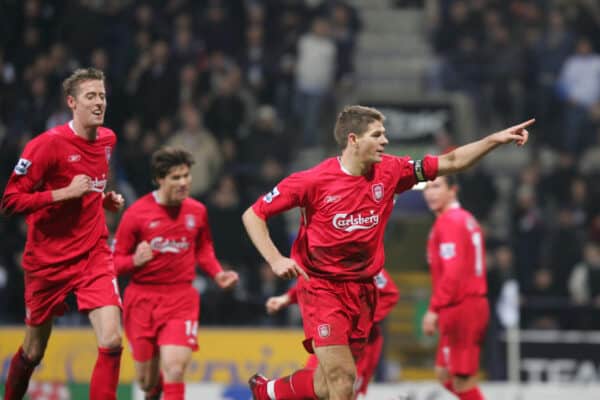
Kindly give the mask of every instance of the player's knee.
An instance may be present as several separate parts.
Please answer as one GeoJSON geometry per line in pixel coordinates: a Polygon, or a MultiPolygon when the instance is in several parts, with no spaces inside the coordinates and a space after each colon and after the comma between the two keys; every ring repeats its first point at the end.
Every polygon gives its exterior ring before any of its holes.
{"type": "Polygon", "coordinates": [[[46,346],[40,343],[31,343],[27,346],[23,345],[23,351],[28,359],[30,360],[32,364],[37,365],[40,363],[44,356],[45,352],[46,346]]]}
{"type": "Polygon", "coordinates": [[[463,392],[471,389],[476,386],[477,382],[476,381],[476,376],[468,375],[454,375],[452,378],[452,382],[455,390],[458,392],[463,392]]]}
{"type": "Polygon", "coordinates": [[[152,380],[146,376],[138,376],[137,380],[140,387],[142,391],[147,392],[154,388],[156,384],[156,382],[152,382],[152,380]]]}
{"type": "Polygon", "coordinates": [[[339,366],[341,367],[336,367],[327,372],[327,380],[329,384],[329,390],[330,394],[333,390],[343,398],[352,399],[353,397],[354,386],[356,378],[356,373],[354,370],[346,368],[339,366]]]}
{"type": "Polygon", "coordinates": [[[168,377],[170,381],[183,381],[184,376],[185,372],[185,364],[180,362],[169,362],[164,367],[164,374],[168,377]]]}
{"type": "Polygon", "coordinates": [[[122,338],[121,334],[117,331],[113,332],[108,332],[99,337],[99,347],[111,349],[119,349],[122,345],[122,338]]]}

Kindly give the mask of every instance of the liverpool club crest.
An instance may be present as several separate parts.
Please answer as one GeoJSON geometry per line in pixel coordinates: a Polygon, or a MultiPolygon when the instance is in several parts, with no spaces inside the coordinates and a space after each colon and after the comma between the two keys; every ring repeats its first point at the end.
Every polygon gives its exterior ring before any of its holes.
{"type": "Polygon", "coordinates": [[[194,229],[196,225],[196,221],[194,215],[190,214],[186,214],[185,217],[186,228],[189,230],[193,230],[194,229]]]}
{"type": "Polygon", "coordinates": [[[378,183],[372,186],[372,191],[373,197],[376,202],[378,202],[382,200],[384,196],[384,187],[382,183],[378,183]]]}

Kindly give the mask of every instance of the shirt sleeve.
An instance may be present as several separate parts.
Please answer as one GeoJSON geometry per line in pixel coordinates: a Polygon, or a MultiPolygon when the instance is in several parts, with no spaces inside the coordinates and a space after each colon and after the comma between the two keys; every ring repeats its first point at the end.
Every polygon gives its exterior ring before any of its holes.
{"type": "Polygon", "coordinates": [[[461,243],[465,233],[464,227],[456,221],[450,220],[446,220],[444,224],[440,227],[438,232],[439,242],[439,248],[438,248],[440,264],[440,275],[435,283],[429,309],[437,313],[441,309],[454,303],[460,291],[461,275],[464,271],[465,250],[461,243]]]}
{"type": "Polygon", "coordinates": [[[53,166],[52,151],[48,149],[41,137],[38,137],[29,142],[25,148],[20,158],[15,166],[5,190],[2,200],[2,209],[8,213],[23,213],[27,214],[33,212],[46,206],[53,202],[52,194],[51,190],[43,191],[39,190],[42,185],[46,172],[53,166]]]}
{"type": "Polygon", "coordinates": [[[380,322],[388,315],[397,303],[400,297],[400,293],[398,288],[391,277],[386,270],[381,270],[381,272],[375,276],[375,282],[379,296],[376,308],[375,318],[375,322],[380,322]]]}
{"type": "Polygon", "coordinates": [[[212,236],[208,220],[208,215],[206,209],[202,207],[201,214],[201,221],[206,221],[199,231],[196,242],[196,259],[201,269],[207,273],[213,279],[219,272],[224,271],[215,254],[212,236]]]}
{"type": "Polygon", "coordinates": [[[407,158],[398,157],[397,159],[400,164],[400,176],[395,193],[401,193],[411,188],[418,183],[433,180],[437,177],[438,171],[438,156],[427,155],[422,159],[414,160],[407,158]]]}
{"type": "Polygon", "coordinates": [[[254,203],[252,207],[257,216],[264,220],[268,219],[272,216],[296,207],[303,207],[307,202],[309,183],[302,173],[296,173],[291,175],[280,182],[268,193],[261,197],[254,203]]]}
{"type": "Polygon", "coordinates": [[[135,266],[133,261],[133,257],[136,247],[139,242],[139,231],[137,222],[133,215],[129,212],[125,212],[122,218],[115,235],[114,254],[114,258],[115,268],[118,275],[130,273],[134,270],[135,266]]]}

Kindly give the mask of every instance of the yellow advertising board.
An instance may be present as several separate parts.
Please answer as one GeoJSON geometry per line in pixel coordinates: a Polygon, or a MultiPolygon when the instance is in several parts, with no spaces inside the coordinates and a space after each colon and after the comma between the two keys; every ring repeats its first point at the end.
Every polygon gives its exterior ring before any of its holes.
{"type": "MultiPolygon", "coordinates": [[[[186,376],[187,382],[210,382],[229,383],[244,382],[256,371],[271,377],[284,376],[301,367],[307,358],[307,354],[302,346],[303,334],[301,330],[249,329],[214,329],[206,328],[199,331],[200,350],[194,354],[186,376]]],[[[94,335],[91,329],[54,328],[43,361],[34,373],[33,380],[61,382],[89,382],[97,354],[94,335]]],[[[0,330],[0,376],[6,376],[11,357],[22,342],[25,329],[8,328],[0,330]]],[[[131,383],[134,379],[134,370],[132,358],[126,342],[121,367],[120,383],[131,383]]]]}

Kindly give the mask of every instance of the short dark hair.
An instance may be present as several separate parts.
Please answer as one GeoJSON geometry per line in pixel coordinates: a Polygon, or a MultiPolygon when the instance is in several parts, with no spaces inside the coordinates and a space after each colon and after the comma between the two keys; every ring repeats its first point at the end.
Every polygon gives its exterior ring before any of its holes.
{"type": "Polygon", "coordinates": [[[445,179],[445,181],[449,188],[450,187],[458,186],[459,184],[459,180],[457,176],[455,175],[443,175],[445,176],[441,176],[445,179]]]}
{"type": "Polygon", "coordinates": [[[165,146],[157,150],[152,154],[151,161],[151,168],[152,178],[155,180],[163,178],[168,175],[171,168],[182,165],[192,166],[195,162],[191,153],[183,149],[179,148],[165,146]]]}
{"type": "Polygon", "coordinates": [[[100,70],[95,68],[89,67],[91,68],[83,68],[77,69],[68,77],[64,80],[62,84],[63,92],[65,97],[70,96],[76,96],[80,84],[85,81],[94,80],[100,80],[105,84],[105,77],[104,73],[100,70]]]}
{"type": "Polygon", "coordinates": [[[336,141],[341,148],[345,147],[347,143],[347,135],[352,132],[353,132],[360,136],[366,131],[369,124],[375,121],[383,122],[385,120],[385,116],[379,111],[374,108],[357,105],[350,106],[346,106],[338,115],[334,130],[334,136],[336,141]]]}

